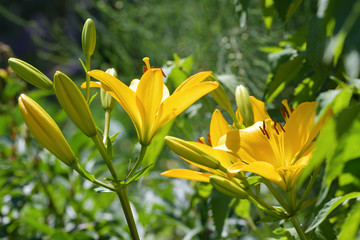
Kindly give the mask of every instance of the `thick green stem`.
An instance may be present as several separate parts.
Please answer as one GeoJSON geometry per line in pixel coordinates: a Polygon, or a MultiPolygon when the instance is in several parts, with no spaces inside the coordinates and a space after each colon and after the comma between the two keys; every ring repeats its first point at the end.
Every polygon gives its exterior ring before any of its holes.
{"type": "Polygon", "coordinates": [[[106,147],[108,135],[109,134],[110,122],[111,110],[109,109],[108,108],[105,112],[105,120],[104,127],[103,142],[106,147]]]}
{"type": "Polygon", "coordinates": [[[265,179],[264,178],[264,183],[273,195],[275,198],[286,211],[289,212],[290,210],[288,205],[284,200],[279,193],[272,184],[271,182],[265,179]]]}
{"type": "Polygon", "coordinates": [[[148,146],[143,145],[142,144],[141,149],[139,156],[134,165],[131,169],[127,175],[127,179],[133,175],[140,166],[145,156],[146,152],[148,146]]]}
{"type": "Polygon", "coordinates": [[[126,189],[126,185],[121,185],[120,187],[116,189],[116,192],[120,200],[126,219],[131,235],[133,240],[138,240],[140,239],[138,234],[137,229],[132,212],[126,189]]]}
{"type": "MultiPolygon", "coordinates": [[[[89,105],[90,97],[90,77],[86,72],[86,100],[89,105]]],[[[91,57],[92,56],[88,55],[86,57],[86,70],[89,71],[90,71],[90,61],[91,57]]]]}
{"type": "Polygon", "coordinates": [[[116,181],[118,178],[117,174],[111,160],[108,155],[104,144],[103,143],[99,134],[98,134],[93,137],[92,138],[102,157],[110,171],[112,176],[116,181]]]}
{"type": "Polygon", "coordinates": [[[294,216],[290,218],[290,220],[295,228],[301,240],[307,240],[307,238],[305,234],[305,233],[300,225],[296,216],[294,216]]]}

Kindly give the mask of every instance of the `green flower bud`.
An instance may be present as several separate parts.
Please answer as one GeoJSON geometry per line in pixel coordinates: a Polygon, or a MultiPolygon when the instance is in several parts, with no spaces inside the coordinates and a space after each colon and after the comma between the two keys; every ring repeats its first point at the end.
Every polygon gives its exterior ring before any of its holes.
{"type": "Polygon", "coordinates": [[[36,102],[29,97],[23,94],[18,99],[20,111],[24,121],[27,126],[29,130],[35,138],[40,144],[64,163],[69,166],[76,165],[77,159],[67,142],[61,131],[58,126],[52,118],[48,115],[46,111],[39,106],[36,102]]]}
{"type": "Polygon", "coordinates": [[[233,114],[233,110],[231,104],[231,103],[224,89],[220,83],[214,76],[210,75],[206,80],[210,81],[214,81],[219,83],[219,87],[212,91],[210,93],[215,100],[222,108],[228,112],[232,112],[233,114]]]}
{"type": "Polygon", "coordinates": [[[244,120],[244,122],[246,125],[248,127],[254,124],[254,115],[252,105],[249,96],[248,92],[244,86],[240,85],[236,88],[235,97],[237,106],[244,120]]]}
{"type": "Polygon", "coordinates": [[[8,64],[17,75],[29,83],[39,88],[47,90],[53,90],[53,84],[51,80],[35,67],[19,59],[13,58],[9,58],[8,60],[8,64]]]}
{"type": "Polygon", "coordinates": [[[239,186],[233,182],[228,180],[228,179],[218,176],[214,175],[215,176],[210,176],[210,183],[219,191],[227,195],[232,197],[241,199],[245,199],[248,197],[248,193],[243,189],[239,186]]]}
{"type": "Polygon", "coordinates": [[[96,31],[94,23],[90,18],[88,18],[85,23],[83,27],[82,34],[82,47],[83,51],[86,56],[91,56],[93,53],[95,48],[96,42],[96,31]]]}
{"type": "Polygon", "coordinates": [[[88,105],[83,95],[73,81],[67,76],[61,72],[57,71],[54,76],[54,85],[55,93],[60,104],[69,117],[77,126],[83,133],[89,137],[94,137],[97,133],[97,129],[88,105]]]}
{"type": "MultiPolygon", "coordinates": [[[[101,104],[104,110],[112,110],[114,106],[114,100],[112,96],[103,89],[101,87],[100,92],[100,94],[101,104]]],[[[115,69],[114,68],[110,68],[106,70],[106,74],[107,73],[117,78],[117,73],[115,69]]]]}
{"type": "Polygon", "coordinates": [[[220,167],[220,163],[217,159],[210,155],[212,150],[213,151],[217,151],[216,150],[209,147],[209,151],[205,151],[197,146],[198,143],[190,142],[177,138],[168,136],[165,137],[165,142],[170,149],[177,154],[197,164],[199,164],[213,169],[217,169],[220,167]]]}

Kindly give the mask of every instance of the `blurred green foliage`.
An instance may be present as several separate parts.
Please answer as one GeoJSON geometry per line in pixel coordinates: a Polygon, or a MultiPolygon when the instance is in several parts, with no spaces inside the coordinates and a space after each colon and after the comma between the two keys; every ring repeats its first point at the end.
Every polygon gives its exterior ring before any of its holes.
{"type": "MultiPolygon", "coordinates": [[[[4,1],[0,2],[0,22],[3,22],[0,36],[0,238],[9,239],[129,239],[129,233],[119,204],[114,195],[95,191],[93,186],[68,169],[37,144],[22,123],[16,100],[20,92],[27,92],[47,110],[61,127],[73,150],[88,170],[107,178],[106,168],[89,140],[81,134],[60,109],[54,97],[44,90],[35,90],[13,74],[6,64],[8,58],[15,55],[39,68],[51,79],[56,69],[71,75],[78,85],[85,79],[78,57],[82,58],[80,39],[82,24],[90,16],[95,22],[98,38],[92,64],[93,69],[116,68],[120,79],[127,83],[141,76],[142,58],[148,55],[155,66],[162,66],[167,78],[167,85],[171,91],[192,73],[202,70],[212,70],[223,85],[232,100],[236,85],[241,83],[247,86],[251,94],[265,100],[272,115],[280,116],[280,101],[285,98],[295,105],[301,102],[318,100],[320,115],[331,106],[335,114],[326,125],[317,140],[317,146],[311,163],[304,173],[300,183],[306,183],[314,169],[319,168],[322,178],[318,178],[310,195],[316,204],[306,210],[302,216],[310,235],[316,239],[359,239],[359,196],[354,193],[360,190],[360,169],[358,144],[360,140],[359,96],[360,88],[360,36],[357,29],[360,19],[360,0],[336,1],[282,0],[186,1],[113,1],[109,0],[77,1],[4,1]]],[[[239,239],[243,236],[258,239],[265,237],[294,239],[295,231],[285,222],[277,223],[267,222],[263,215],[243,200],[233,200],[212,190],[211,185],[161,177],[159,172],[188,165],[163,147],[162,136],[171,135],[190,140],[207,135],[211,113],[218,105],[207,95],[191,107],[160,134],[145,159],[155,165],[146,177],[132,188],[129,194],[136,211],[135,216],[142,239],[239,239]]],[[[121,132],[114,144],[114,164],[121,173],[126,173],[128,160],[137,157],[136,132],[121,107],[116,106],[112,118],[111,133],[121,132]]],[[[102,109],[97,98],[92,104],[92,112],[99,127],[102,128],[102,109]]],[[[299,193],[305,191],[299,186],[299,193]]]]}

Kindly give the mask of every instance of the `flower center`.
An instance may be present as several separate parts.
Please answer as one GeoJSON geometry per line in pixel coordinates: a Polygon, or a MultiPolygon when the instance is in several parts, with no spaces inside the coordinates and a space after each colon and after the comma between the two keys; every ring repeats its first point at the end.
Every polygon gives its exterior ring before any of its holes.
{"type": "Polygon", "coordinates": [[[285,132],[285,130],[281,123],[278,123],[275,118],[274,121],[271,121],[269,119],[270,123],[270,128],[267,128],[267,125],[269,125],[269,122],[265,123],[267,122],[263,121],[263,125],[261,126],[259,126],[259,128],[263,134],[264,135],[269,139],[270,139],[270,136],[269,131],[273,130],[271,129],[273,128],[278,136],[281,132],[285,132]],[[272,125],[271,122],[273,123],[272,125]]]}

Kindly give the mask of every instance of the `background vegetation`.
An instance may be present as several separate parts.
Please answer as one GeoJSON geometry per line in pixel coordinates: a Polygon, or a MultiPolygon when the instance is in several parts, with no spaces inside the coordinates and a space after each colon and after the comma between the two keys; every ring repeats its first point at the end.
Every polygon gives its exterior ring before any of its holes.
{"type": "MultiPolygon", "coordinates": [[[[312,196],[320,194],[316,204],[308,210],[309,226],[315,226],[314,236],[318,239],[353,239],[359,236],[359,204],[354,197],[337,205],[324,204],[337,197],[360,190],[360,169],[358,144],[360,140],[360,107],[359,103],[360,37],[356,27],[360,24],[360,0],[334,1],[285,0],[185,1],[136,1],[87,0],[77,1],[15,1],[3,0],[0,4],[0,169],[0,238],[9,239],[129,239],[126,223],[114,194],[95,192],[93,187],[39,146],[28,132],[21,119],[17,104],[19,93],[24,92],[36,100],[53,116],[64,132],[72,148],[88,169],[106,177],[105,167],[90,141],[80,133],[59,107],[57,100],[45,91],[36,89],[17,77],[6,64],[9,57],[17,57],[35,66],[51,78],[56,70],[61,70],[81,85],[85,78],[79,59],[83,57],[81,47],[81,29],[86,18],[93,18],[97,31],[97,44],[92,63],[92,69],[116,68],[120,79],[126,83],[141,76],[144,55],[150,57],[152,65],[162,67],[167,76],[167,84],[171,91],[190,74],[203,70],[212,70],[224,86],[229,96],[233,98],[235,86],[241,83],[247,87],[251,94],[265,101],[270,112],[280,119],[280,101],[285,98],[295,105],[301,102],[319,100],[319,113],[331,105],[336,113],[321,133],[311,165],[301,181],[305,181],[314,166],[322,164],[322,176],[315,185],[312,196]],[[323,208],[323,219],[314,223],[314,213],[318,213],[323,208]]],[[[135,216],[142,239],[220,239],[259,238],[254,228],[275,238],[286,237],[291,239],[294,231],[287,228],[287,223],[263,223],[262,216],[245,201],[234,201],[212,190],[211,185],[161,177],[159,173],[168,169],[187,165],[170,152],[160,141],[147,157],[148,162],[156,161],[151,172],[129,192],[130,198],[137,211],[135,216]]],[[[170,135],[189,140],[195,140],[209,131],[210,116],[214,109],[219,107],[210,96],[206,96],[181,115],[171,126],[170,135]]],[[[118,104],[112,116],[111,133],[122,131],[115,143],[115,164],[118,170],[126,172],[128,160],[137,156],[136,134],[131,122],[118,104]]],[[[99,99],[96,99],[92,108],[97,124],[101,127],[102,112],[99,99]]]]}

